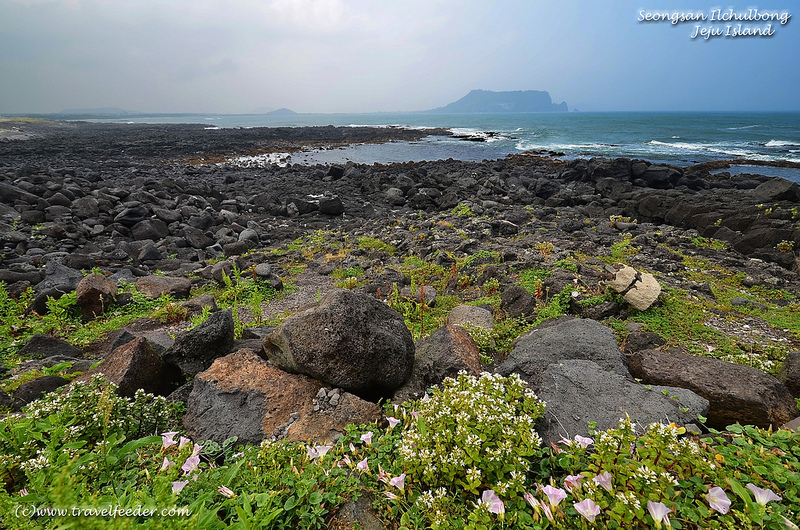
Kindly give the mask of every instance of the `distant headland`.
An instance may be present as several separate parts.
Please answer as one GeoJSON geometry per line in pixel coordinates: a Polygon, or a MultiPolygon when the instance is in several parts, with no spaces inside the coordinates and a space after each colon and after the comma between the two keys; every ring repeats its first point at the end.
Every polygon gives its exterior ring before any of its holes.
{"type": "Polygon", "coordinates": [[[484,90],[473,90],[464,97],[443,107],[436,108],[425,112],[446,114],[497,113],[553,112],[568,112],[568,107],[565,101],[558,104],[553,103],[550,94],[546,91],[529,90],[525,91],[503,91],[499,92],[484,90]]]}

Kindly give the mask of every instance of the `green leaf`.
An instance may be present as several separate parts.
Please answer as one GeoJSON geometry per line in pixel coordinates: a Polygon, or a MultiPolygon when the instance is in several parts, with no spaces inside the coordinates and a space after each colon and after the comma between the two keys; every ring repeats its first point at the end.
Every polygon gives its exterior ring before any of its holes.
{"type": "Polygon", "coordinates": [[[420,416],[419,418],[418,416],[418,429],[420,433],[422,436],[426,436],[427,432],[427,424],[424,418],[420,416]]]}
{"type": "Polygon", "coordinates": [[[293,495],[292,494],[285,502],[283,508],[286,512],[289,512],[299,504],[299,502],[297,498],[293,495]]]}

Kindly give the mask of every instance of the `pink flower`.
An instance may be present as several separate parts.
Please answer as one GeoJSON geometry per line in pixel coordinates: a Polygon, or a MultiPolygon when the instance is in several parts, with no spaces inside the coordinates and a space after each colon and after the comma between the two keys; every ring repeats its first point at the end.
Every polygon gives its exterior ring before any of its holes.
{"type": "Polygon", "coordinates": [[[612,483],[612,475],[607,471],[602,474],[598,475],[593,478],[593,482],[598,485],[604,488],[606,491],[611,492],[613,488],[612,483]]]}
{"type": "Polygon", "coordinates": [[[588,498],[578,503],[574,503],[573,505],[578,512],[585,518],[590,522],[594,522],[596,516],[600,514],[600,508],[592,499],[588,498]]]}
{"type": "Polygon", "coordinates": [[[404,481],[406,476],[405,472],[399,476],[393,478],[389,480],[389,485],[397,487],[399,490],[403,491],[404,489],[404,481]]]}
{"type": "Polygon", "coordinates": [[[387,417],[387,420],[389,424],[389,428],[391,429],[398,425],[400,422],[400,420],[396,418],[392,417],[387,417]]]}
{"type": "Polygon", "coordinates": [[[361,435],[360,439],[365,443],[370,446],[372,442],[373,432],[371,431],[361,435]]]}
{"type": "Polygon", "coordinates": [[[389,499],[392,500],[394,500],[398,498],[398,496],[390,492],[386,491],[382,493],[389,499]]]}
{"type": "Polygon", "coordinates": [[[199,457],[193,456],[188,458],[184,463],[181,469],[186,473],[190,473],[198,468],[199,462],[199,457]]]}
{"type": "Polygon", "coordinates": [[[160,470],[165,470],[174,465],[174,463],[170,461],[165,457],[161,467],[160,470]]]}
{"type": "Polygon", "coordinates": [[[800,527],[793,523],[787,518],[785,516],[781,516],[785,522],[785,526],[791,530],[800,530],[800,527]]]}
{"type": "Polygon", "coordinates": [[[313,448],[309,446],[307,450],[308,457],[313,460],[314,459],[324,457],[327,453],[333,446],[329,446],[318,445],[313,448]]]}
{"type": "Polygon", "coordinates": [[[27,489],[28,488],[22,488],[19,493],[21,497],[27,496],[29,493],[27,489]]]}
{"type": "Polygon", "coordinates": [[[225,486],[219,486],[218,488],[218,492],[224,496],[231,499],[236,497],[237,495],[231,490],[225,486]]]}
{"type": "Polygon", "coordinates": [[[418,419],[419,413],[419,411],[411,411],[410,414],[414,419],[418,419]]]}
{"type": "Polygon", "coordinates": [[[535,509],[541,507],[541,503],[530,493],[526,491],[523,495],[523,498],[535,509]]]}
{"type": "Polygon", "coordinates": [[[783,499],[781,497],[775,494],[772,490],[759,488],[752,483],[748,483],[746,486],[754,495],[756,502],[764,506],[770,501],[780,501],[783,499]]]}
{"type": "Polygon", "coordinates": [[[362,471],[368,471],[369,469],[368,464],[368,460],[369,459],[365,458],[363,460],[359,462],[356,466],[356,468],[362,471]]]}
{"type": "Polygon", "coordinates": [[[577,434],[574,438],[577,443],[579,444],[581,448],[585,448],[589,445],[593,443],[593,439],[586,437],[581,436],[577,434]]]}
{"type": "Polygon", "coordinates": [[[162,445],[164,449],[176,444],[174,440],[174,436],[179,433],[176,431],[172,432],[168,432],[161,434],[162,440],[162,445]]]}
{"type": "MultiPolygon", "coordinates": [[[[342,461],[340,462],[344,465],[349,466],[351,465],[351,461],[348,455],[344,455],[342,461]]],[[[340,467],[343,467],[341,464],[340,467]]]]}
{"type": "Polygon", "coordinates": [[[355,452],[356,450],[356,449],[353,443],[350,443],[349,446],[349,448],[351,452],[355,452]]]}
{"type": "Polygon", "coordinates": [[[724,515],[728,513],[731,504],[730,500],[724,491],[718,487],[714,487],[709,490],[705,497],[709,504],[710,508],[724,515]]]}
{"type": "Polygon", "coordinates": [[[199,456],[199,455],[202,450],[202,446],[197,444],[194,444],[192,454],[191,456],[199,456]]]}
{"type": "Polygon", "coordinates": [[[671,527],[671,525],[668,516],[672,511],[662,502],[647,501],[647,508],[655,523],[657,528],[661,529],[661,524],[662,522],[671,527]]]}
{"type": "Polygon", "coordinates": [[[564,480],[564,486],[567,491],[572,492],[572,490],[580,486],[580,482],[585,478],[583,475],[569,475],[564,480]]]}
{"type": "Polygon", "coordinates": [[[550,505],[554,507],[558,505],[561,501],[567,497],[567,493],[562,489],[553,487],[549,485],[542,488],[542,490],[548,498],[550,505]]]}
{"type": "Polygon", "coordinates": [[[172,487],[172,493],[175,494],[179,494],[182,490],[188,483],[188,481],[173,481],[172,483],[171,481],[172,487]]]}
{"type": "Polygon", "coordinates": [[[182,437],[180,438],[179,449],[183,449],[187,444],[191,442],[190,438],[182,437]]]}
{"type": "Polygon", "coordinates": [[[490,513],[499,514],[504,514],[504,504],[501,499],[497,496],[493,490],[485,490],[482,494],[481,499],[481,503],[487,505],[487,508],[490,513]]]}

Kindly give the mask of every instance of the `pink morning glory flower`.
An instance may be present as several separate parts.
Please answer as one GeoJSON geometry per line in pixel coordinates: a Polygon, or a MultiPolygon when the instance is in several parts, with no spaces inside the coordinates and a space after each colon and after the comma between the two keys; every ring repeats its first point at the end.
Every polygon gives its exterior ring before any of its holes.
{"type": "Polygon", "coordinates": [[[574,503],[573,505],[578,512],[579,513],[590,522],[594,522],[596,516],[600,514],[600,508],[592,499],[588,498],[578,503],[574,503]]]}
{"type": "Polygon", "coordinates": [[[331,446],[325,446],[319,445],[312,448],[310,445],[307,449],[308,456],[311,460],[322,457],[333,447],[331,446]]]}
{"type": "Polygon", "coordinates": [[[387,420],[389,424],[389,429],[393,428],[399,424],[400,420],[396,418],[392,417],[387,417],[387,420]]]}
{"type": "Polygon", "coordinates": [[[164,449],[176,444],[174,440],[174,436],[178,434],[177,430],[172,432],[168,432],[161,434],[162,440],[162,445],[164,449]]]}
{"type": "Polygon", "coordinates": [[[171,481],[172,487],[172,493],[175,494],[179,494],[182,490],[188,483],[188,481],[173,481],[172,483],[171,481]]]}
{"type": "Polygon", "coordinates": [[[357,464],[356,468],[362,471],[368,471],[368,460],[369,459],[365,458],[357,464]]]}
{"type": "Polygon", "coordinates": [[[671,526],[668,516],[671,511],[663,502],[659,502],[647,501],[647,508],[655,523],[657,528],[661,529],[661,522],[665,523],[667,526],[671,526]]]}
{"type": "Polygon", "coordinates": [[[731,504],[730,500],[724,491],[719,487],[714,487],[709,490],[705,497],[709,504],[710,508],[724,515],[728,513],[731,504]]]}
{"type": "Polygon", "coordinates": [[[228,498],[235,498],[236,494],[231,490],[225,486],[219,486],[218,488],[218,492],[224,496],[228,498]]]}
{"type": "Polygon", "coordinates": [[[593,439],[586,437],[581,436],[577,434],[574,438],[577,443],[579,444],[581,448],[585,448],[593,443],[593,439]]]}
{"type": "Polygon", "coordinates": [[[406,476],[405,472],[399,476],[393,478],[389,480],[389,484],[396,487],[403,492],[404,488],[404,481],[406,476]]]}
{"type": "Polygon", "coordinates": [[[194,444],[192,454],[191,456],[199,456],[199,455],[202,450],[202,446],[198,444],[194,444]]]}
{"type": "Polygon", "coordinates": [[[567,493],[562,489],[553,487],[549,485],[542,488],[542,490],[548,498],[551,506],[557,506],[561,501],[567,497],[567,493]]]}
{"type": "Polygon", "coordinates": [[[181,469],[186,473],[190,473],[198,468],[199,462],[199,457],[194,456],[187,458],[183,465],[181,469]]]}
{"type": "Polygon", "coordinates": [[[606,491],[611,492],[613,488],[612,483],[612,475],[607,471],[603,473],[594,477],[593,480],[594,483],[604,488],[606,491]]]}
{"type": "Polygon", "coordinates": [[[572,490],[580,486],[580,482],[585,478],[583,475],[568,475],[564,480],[564,486],[567,491],[572,492],[572,490]]]}
{"type": "Polygon", "coordinates": [[[397,499],[398,497],[397,495],[387,491],[383,492],[383,493],[388,499],[393,500],[397,499]]]}
{"type": "Polygon", "coordinates": [[[541,504],[531,493],[527,492],[523,493],[523,498],[535,509],[541,506],[541,504]]]}
{"type": "Polygon", "coordinates": [[[482,494],[481,499],[481,503],[487,505],[487,508],[490,513],[499,514],[504,514],[504,504],[502,500],[495,494],[494,490],[485,490],[482,494]]]}
{"type": "Polygon", "coordinates": [[[174,463],[170,461],[165,457],[161,467],[160,470],[165,470],[174,465],[174,463]]]}
{"type": "Polygon", "coordinates": [[[192,441],[188,438],[182,436],[180,439],[179,448],[179,449],[183,449],[187,444],[191,442],[192,441]]]}
{"type": "Polygon", "coordinates": [[[360,439],[365,443],[369,445],[371,445],[373,436],[373,432],[371,431],[361,435],[360,439]]]}
{"type": "Polygon", "coordinates": [[[758,487],[751,483],[748,483],[746,486],[754,495],[756,502],[764,506],[770,501],[781,501],[782,498],[769,489],[763,489],[758,487]]]}

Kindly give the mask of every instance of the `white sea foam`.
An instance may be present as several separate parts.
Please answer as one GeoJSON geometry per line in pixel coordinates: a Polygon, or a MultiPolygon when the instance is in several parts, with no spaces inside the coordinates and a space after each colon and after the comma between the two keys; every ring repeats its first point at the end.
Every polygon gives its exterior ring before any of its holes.
{"type": "Polygon", "coordinates": [[[272,165],[276,165],[280,167],[285,167],[291,160],[291,153],[267,153],[260,155],[235,157],[230,159],[223,163],[224,164],[232,165],[237,167],[250,168],[260,168],[272,165]]]}
{"type": "Polygon", "coordinates": [[[771,140],[764,145],[767,147],[779,147],[800,146],[800,143],[788,141],[776,140],[771,140]]]}

